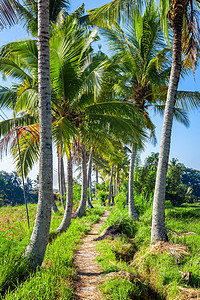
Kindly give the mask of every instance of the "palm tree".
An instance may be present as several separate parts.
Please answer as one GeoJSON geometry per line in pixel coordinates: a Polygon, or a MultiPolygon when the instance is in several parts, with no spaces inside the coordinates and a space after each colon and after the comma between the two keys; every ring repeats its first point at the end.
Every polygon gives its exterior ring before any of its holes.
{"type": "MultiPolygon", "coordinates": [[[[193,66],[193,70],[194,72],[199,51],[200,40],[198,22],[195,11],[195,7],[199,10],[198,1],[181,1],[177,0],[172,2],[171,6],[168,13],[169,24],[173,30],[172,62],[171,71],[167,96],[163,125],[158,165],[155,188],[153,207],[152,229],[151,236],[151,241],[155,242],[163,240],[166,241],[168,240],[165,224],[165,201],[166,181],[167,169],[169,158],[172,125],[173,121],[173,113],[177,98],[178,85],[180,77],[182,65],[182,53],[186,56],[186,61],[193,66]]],[[[200,101],[194,103],[193,107],[200,107],[200,101]]]]}
{"type": "MultiPolygon", "coordinates": [[[[161,95],[166,88],[169,71],[169,66],[167,62],[169,49],[166,44],[159,23],[160,21],[158,12],[153,3],[147,8],[142,16],[139,11],[130,22],[126,33],[121,29],[117,23],[113,25],[113,29],[107,30],[105,34],[108,39],[108,43],[115,54],[112,59],[115,67],[115,74],[118,69],[117,80],[114,86],[114,88],[125,102],[130,102],[141,111],[144,116],[146,122],[145,127],[151,131],[151,137],[155,138],[155,129],[148,113],[148,108],[153,106],[156,107],[158,103],[161,104],[161,100],[163,100],[163,95],[161,95]]],[[[129,215],[137,220],[139,219],[135,209],[134,202],[133,183],[134,167],[137,145],[137,140],[131,140],[132,150],[130,165],[128,191],[129,215]]]]}
{"type": "Polygon", "coordinates": [[[38,85],[39,107],[40,140],[40,156],[39,179],[39,194],[37,211],[35,223],[31,237],[31,241],[25,251],[25,255],[31,263],[32,267],[35,269],[42,264],[48,242],[49,232],[51,217],[51,208],[53,193],[53,175],[52,152],[52,126],[51,99],[50,76],[49,49],[49,19],[48,10],[49,4],[48,0],[39,0],[38,3],[38,85]]]}

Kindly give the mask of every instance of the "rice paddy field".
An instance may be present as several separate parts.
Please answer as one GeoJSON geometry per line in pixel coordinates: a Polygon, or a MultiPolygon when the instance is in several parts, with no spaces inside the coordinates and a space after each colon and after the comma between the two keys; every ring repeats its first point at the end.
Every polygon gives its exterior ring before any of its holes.
{"type": "MultiPolygon", "coordinates": [[[[97,243],[97,250],[98,254],[97,260],[103,271],[103,279],[100,287],[103,299],[177,299],[200,299],[200,226],[199,222],[200,210],[199,203],[190,205],[186,204],[178,207],[169,206],[166,210],[166,225],[169,239],[168,243],[160,242],[154,245],[150,245],[152,207],[147,208],[140,216],[140,221],[136,222],[130,219],[126,210],[117,206],[111,209],[111,213],[102,229],[101,238],[97,243]],[[114,234],[109,233],[109,227],[116,229],[114,234]]],[[[6,207],[0,208],[0,285],[1,299],[75,299],[73,282],[76,274],[76,268],[73,262],[74,253],[83,236],[89,231],[92,225],[97,222],[105,209],[105,207],[97,205],[95,209],[88,211],[82,219],[72,220],[71,226],[64,234],[56,235],[55,231],[61,221],[63,214],[61,206],[58,213],[52,215],[50,235],[50,240],[42,267],[34,273],[30,273],[21,255],[29,241],[36,213],[36,205],[32,204],[29,207],[30,224],[31,228],[29,232],[26,221],[25,206],[6,207]]]]}

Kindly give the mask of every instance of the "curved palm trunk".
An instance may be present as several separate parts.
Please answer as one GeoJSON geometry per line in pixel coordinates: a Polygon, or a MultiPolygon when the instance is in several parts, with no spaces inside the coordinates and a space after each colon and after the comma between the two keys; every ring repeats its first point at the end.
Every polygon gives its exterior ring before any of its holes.
{"type": "Polygon", "coordinates": [[[86,155],[86,150],[85,145],[82,145],[81,151],[82,165],[82,183],[81,200],[79,206],[76,212],[75,213],[74,217],[76,217],[78,216],[79,218],[83,216],[85,212],[87,197],[87,172],[86,155]]]}
{"type": "Polygon", "coordinates": [[[25,251],[25,257],[27,257],[34,269],[35,269],[42,264],[48,242],[49,232],[51,217],[51,209],[53,193],[53,176],[52,153],[52,125],[51,102],[50,76],[49,61],[49,0],[39,0],[38,3],[38,77],[39,87],[38,85],[39,99],[39,113],[40,135],[40,153],[39,176],[39,194],[36,218],[30,242],[25,251]]]}
{"type": "Polygon", "coordinates": [[[93,208],[93,206],[90,200],[91,189],[91,183],[92,167],[92,163],[93,153],[93,149],[91,149],[89,159],[88,166],[87,181],[87,188],[89,188],[90,189],[90,193],[88,193],[87,200],[87,204],[88,208],[93,208]]]}
{"type": "Polygon", "coordinates": [[[112,163],[111,174],[109,185],[109,194],[108,201],[108,205],[109,207],[111,203],[112,191],[112,182],[113,176],[114,166],[112,163]]]}
{"type": "Polygon", "coordinates": [[[135,148],[133,145],[132,150],[132,151],[130,163],[129,175],[128,190],[128,202],[129,216],[132,218],[137,219],[135,220],[139,221],[139,218],[136,211],[134,203],[134,190],[133,183],[134,173],[134,169],[136,154],[135,148]]]}
{"type": "Polygon", "coordinates": [[[58,155],[58,177],[59,193],[60,197],[63,208],[65,210],[64,198],[65,198],[66,193],[65,180],[64,165],[63,158],[59,152],[58,155]]]}
{"type": "Polygon", "coordinates": [[[68,159],[67,160],[67,192],[66,203],[65,212],[63,218],[63,219],[60,225],[56,230],[56,231],[61,233],[62,232],[66,231],[66,229],[70,226],[71,222],[72,213],[73,201],[73,181],[72,162],[71,151],[68,159]]]}
{"type": "Polygon", "coordinates": [[[183,5],[176,5],[175,15],[174,19],[173,38],[172,63],[169,86],[167,95],[167,99],[165,109],[164,118],[161,141],[159,158],[158,165],[154,195],[152,224],[151,239],[152,242],[163,241],[167,241],[168,239],[165,224],[165,198],[166,182],[166,178],[170,148],[172,126],[174,109],[175,105],[178,85],[180,77],[181,67],[181,56],[182,48],[181,39],[182,35],[183,15],[183,5]]]}

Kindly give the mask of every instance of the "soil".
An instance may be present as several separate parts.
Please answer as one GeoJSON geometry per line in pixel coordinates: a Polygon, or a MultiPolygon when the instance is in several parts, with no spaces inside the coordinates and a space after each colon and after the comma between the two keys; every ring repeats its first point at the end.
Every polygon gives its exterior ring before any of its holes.
{"type": "Polygon", "coordinates": [[[98,255],[96,251],[96,241],[100,235],[98,233],[101,228],[103,224],[106,220],[110,213],[109,211],[105,211],[98,223],[93,225],[91,231],[83,238],[82,243],[79,247],[78,251],[75,254],[74,262],[77,267],[77,274],[76,279],[74,284],[76,296],[75,297],[76,300],[86,299],[88,300],[93,299],[98,300],[102,299],[100,290],[98,288],[99,283],[101,282],[103,273],[96,260],[95,259],[98,255]]]}

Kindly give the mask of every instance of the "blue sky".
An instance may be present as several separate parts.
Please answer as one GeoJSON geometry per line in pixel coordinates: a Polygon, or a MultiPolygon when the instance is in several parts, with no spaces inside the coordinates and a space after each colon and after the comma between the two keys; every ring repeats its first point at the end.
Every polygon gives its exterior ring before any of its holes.
{"type": "MultiPolygon", "coordinates": [[[[200,146],[200,140],[199,136],[200,128],[200,112],[197,111],[190,113],[190,127],[186,128],[181,124],[175,121],[174,121],[171,144],[170,158],[174,157],[187,166],[196,169],[200,169],[200,158],[199,154],[200,146]]],[[[17,25],[12,28],[0,32],[1,40],[1,45],[5,44],[12,41],[22,39],[28,37],[27,32],[19,25],[17,25]]],[[[156,146],[147,143],[145,151],[141,155],[142,160],[153,152],[159,152],[160,140],[162,130],[162,126],[163,118],[156,116],[151,112],[152,119],[156,127],[157,141],[158,141],[156,146]]],[[[200,74],[200,69],[198,69],[195,74],[195,81],[192,74],[180,82],[179,86],[179,90],[196,91],[200,91],[200,86],[199,82],[200,74]]],[[[14,171],[14,165],[11,158],[8,156],[4,156],[0,163],[0,170],[4,170],[8,172],[14,171]]],[[[89,0],[85,2],[85,8],[90,9],[109,3],[109,1],[103,0],[95,1],[89,0]]],[[[71,3],[71,11],[73,11],[83,4],[83,0],[78,0],[74,1],[72,0],[71,3]]],[[[33,170],[30,174],[31,178],[35,178],[38,173],[38,166],[35,166],[33,170]]],[[[56,163],[56,155],[54,155],[55,170],[57,168],[56,163]]],[[[6,85],[7,83],[0,80],[0,85],[6,85]]],[[[104,52],[106,48],[102,41],[104,52]]],[[[0,110],[0,115],[2,114],[0,110]]],[[[0,120],[2,120],[1,115],[0,120]]],[[[56,171],[54,175],[56,176],[56,171]]]]}

